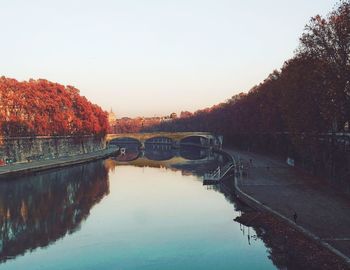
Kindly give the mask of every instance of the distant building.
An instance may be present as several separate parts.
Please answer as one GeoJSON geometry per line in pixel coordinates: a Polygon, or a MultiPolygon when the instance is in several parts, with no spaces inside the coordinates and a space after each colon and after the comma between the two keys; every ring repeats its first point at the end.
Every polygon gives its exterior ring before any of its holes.
{"type": "Polygon", "coordinates": [[[116,120],[116,116],[112,109],[112,107],[110,111],[108,114],[108,119],[109,123],[111,126],[115,124],[116,120]]]}
{"type": "Polygon", "coordinates": [[[176,119],[177,118],[177,114],[174,112],[170,114],[170,118],[172,119],[176,119]]]}
{"type": "Polygon", "coordinates": [[[171,120],[170,116],[163,116],[165,117],[161,117],[160,122],[166,122],[171,120]]]}

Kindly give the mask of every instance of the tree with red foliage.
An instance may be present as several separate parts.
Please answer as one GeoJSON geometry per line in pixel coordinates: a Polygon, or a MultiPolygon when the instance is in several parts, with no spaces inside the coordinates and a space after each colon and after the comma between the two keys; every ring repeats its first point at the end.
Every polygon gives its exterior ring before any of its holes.
{"type": "Polygon", "coordinates": [[[107,113],[103,111],[100,107],[91,103],[84,97],[79,95],[79,90],[71,86],[65,86],[42,79],[38,80],[32,80],[20,82],[14,79],[3,77],[0,78],[0,134],[6,136],[22,136],[45,135],[93,135],[104,136],[108,129],[107,113]]]}

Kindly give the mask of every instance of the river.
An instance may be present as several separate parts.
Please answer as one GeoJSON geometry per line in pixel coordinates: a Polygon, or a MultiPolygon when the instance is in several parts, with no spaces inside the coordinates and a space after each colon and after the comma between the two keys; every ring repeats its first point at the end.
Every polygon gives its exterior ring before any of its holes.
{"type": "Polygon", "coordinates": [[[177,150],[161,147],[152,147],[142,152],[137,152],[130,148],[124,156],[99,161],[78,166],[47,171],[7,181],[0,182],[0,221],[1,231],[0,254],[0,269],[115,269],[277,269],[269,258],[270,251],[252,228],[248,228],[233,220],[242,213],[233,195],[232,178],[219,186],[203,186],[202,174],[228,161],[223,156],[198,148],[184,148],[177,150]]]}

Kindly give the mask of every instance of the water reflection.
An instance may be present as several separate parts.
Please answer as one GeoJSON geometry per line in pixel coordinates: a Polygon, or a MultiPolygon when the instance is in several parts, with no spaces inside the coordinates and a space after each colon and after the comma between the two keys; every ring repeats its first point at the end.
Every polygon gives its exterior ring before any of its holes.
{"type": "Polygon", "coordinates": [[[163,167],[176,170],[180,170],[185,174],[195,174],[201,176],[206,172],[216,169],[218,165],[225,165],[228,161],[226,157],[214,151],[208,149],[192,146],[183,146],[179,148],[173,148],[169,145],[146,144],[145,149],[140,149],[138,145],[120,145],[126,148],[125,155],[121,155],[112,159],[116,161],[116,164],[130,165],[140,167],[154,167],[158,168],[163,167]]]}
{"type": "Polygon", "coordinates": [[[142,156],[143,156],[150,160],[159,161],[163,161],[168,160],[176,156],[178,151],[175,149],[173,149],[171,145],[163,145],[151,144],[147,144],[146,143],[145,148],[142,152],[142,156]]]}
{"type": "Polygon", "coordinates": [[[91,208],[109,193],[108,171],[103,162],[98,162],[47,172],[37,174],[23,178],[0,182],[0,228],[1,232],[0,249],[0,260],[3,261],[23,253],[28,250],[46,246],[67,234],[72,233],[78,229],[82,221],[88,217],[91,208]]]}
{"type": "Polygon", "coordinates": [[[184,158],[190,160],[199,160],[208,158],[212,158],[214,157],[214,153],[208,149],[204,148],[194,147],[189,146],[187,147],[181,147],[179,150],[179,154],[184,158]]]}
{"type": "Polygon", "coordinates": [[[218,156],[207,150],[196,148],[189,148],[173,149],[167,145],[156,145],[148,144],[144,150],[140,151],[138,145],[128,145],[125,155],[112,159],[56,170],[49,171],[0,182],[0,261],[5,261],[24,253],[28,250],[33,250],[38,247],[45,247],[66,235],[79,230],[82,221],[89,217],[90,209],[109,193],[109,186],[108,175],[109,171],[114,171],[118,163],[126,163],[138,166],[167,167],[176,170],[182,166],[193,169],[198,174],[202,173],[199,164],[217,166],[218,156]]]}
{"type": "MultiPolygon", "coordinates": [[[[228,177],[218,185],[205,187],[199,182],[202,174],[227,162],[224,156],[208,150],[194,147],[174,149],[166,145],[157,146],[148,144],[141,152],[138,146],[128,145],[125,155],[115,158],[59,170],[55,170],[9,181],[0,181],[0,260],[4,262],[11,258],[16,258],[27,251],[37,251],[39,247],[57,248],[58,239],[66,240],[61,245],[61,250],[70,250],[55,268],[85,269],[81,266],[72,267],[81,250],[82,261],[78,263],[94,270],[112,266],[116,269],[134,269],[138,262],[140,268],[157,269],[196,269],[200,264],[202,269],[227,269],[229,265],[237,265],[238,269],[273,269],[272,263],[267,259],[265,246],[260,239],[270,246],[268,239],[258,227],[250,228],[251,214],[247,222],[236,223],[232,219],[250,212],[249,208],[239,203],[235,198],[232,178],[228,177]],[[99,211],[90,215],[91,209],[99,203],[99,211]],[[96,268],[89,267],[96,262],[96,268]],[[86,245],[82,248],[81,242],[86,245]]],[[[271,248],[269,257],[277,266],[286,265],[280,262],[276,248],[271,248]]],[[[55,264],[49,255],[45,262],[55,264]]],[[[23,263],[31,256],[28,252],[23,263]]],[[[28,268],[37,269],[33,265],[28,268]]]]}
{"type": "Polygon", "coordinates": [[[127,162],[131,161],[136,160],[141,156],[144,154],[139,150],[139,145],[137,144],[130,144],[128,145],[118,145],[121,147],[126,149],[122,154],[115,158],[115,160],[117,160],[121,162],[127,162]]]}

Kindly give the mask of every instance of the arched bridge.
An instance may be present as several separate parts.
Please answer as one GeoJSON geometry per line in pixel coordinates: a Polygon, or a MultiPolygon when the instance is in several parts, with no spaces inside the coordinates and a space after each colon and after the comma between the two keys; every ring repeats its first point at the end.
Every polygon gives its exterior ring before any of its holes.
{"type": "Polygon", "coordinates": [[[111,144],[134,143],[139,143],[140,148],[144,148],[148,145],[157,144],[170,145],[173,147],[178,147],[181,145],[192,145],[204,147],[211,147],[219,149],[222,148],[223,136],[217,135],[207,132],[157,132],[153,133],[134,133],[112,134],[107,134],[106,138],[106,142],[107,146],[111,144]]]}

